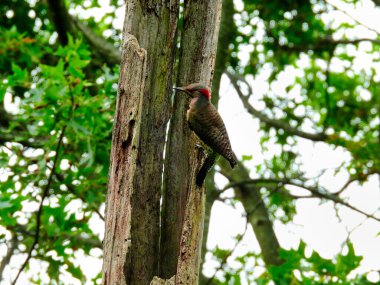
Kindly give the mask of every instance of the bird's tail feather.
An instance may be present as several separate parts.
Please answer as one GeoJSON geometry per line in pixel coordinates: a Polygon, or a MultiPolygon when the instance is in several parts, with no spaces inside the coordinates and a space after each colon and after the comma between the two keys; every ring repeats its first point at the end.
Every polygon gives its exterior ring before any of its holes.
{"type": "Polygon", "coordinates": [[[196,179],[196,184],[198,187],[202,187],[204,181],[209,170],[211,169],[215,162],[217,156],[214,152],[209,155],[208,155],[203,164],[201,168],[197,174],[196,179]]]}
{"type": "Polygon", "coordinates": [[[228,160],[232,169],[233,168],[237,165],[237,158],[234,152],[232,152],[232,157],[228,160]]]}

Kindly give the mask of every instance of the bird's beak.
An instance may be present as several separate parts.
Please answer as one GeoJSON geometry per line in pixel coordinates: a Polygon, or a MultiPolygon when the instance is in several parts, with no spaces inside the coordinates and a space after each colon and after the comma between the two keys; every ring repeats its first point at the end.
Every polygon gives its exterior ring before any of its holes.
{"type": "Polygon", "coordinates": [[[173,87],[173,89],[178,90],[184,92],[188,95],[191,96],[191,94],[186,88],[182,87],[173,87]]]}

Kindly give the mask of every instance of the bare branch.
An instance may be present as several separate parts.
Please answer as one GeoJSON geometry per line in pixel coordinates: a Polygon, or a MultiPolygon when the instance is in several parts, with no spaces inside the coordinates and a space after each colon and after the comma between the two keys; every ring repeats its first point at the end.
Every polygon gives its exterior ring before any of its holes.
{"type": "MultiPolygon", "coordinates": [[[[254,232],[260,247],[263,259],[266,265],[270,266],[283,264],[283,260],[279,253],[281,248],[274,230],[272,222],[269,216],[268,210],[264,202],[263,195],[260,193],[258,185],[250,184],[234,187],[235,197],[240,200],[243,206],[250,224],[254,232]]],[[[250,180],[249,171],[243,164],[238,164],[234,171],[230,168],[226,160],[219,160],[219,164],[221,168],[221,173],[231,182],[250,180]]],[[[273,191],[277,191],[282,187],[273,187],[273,191]]],[[[278,184],[273,184],[270,186],[277,186],[278,184]]]]}
{"type": "Polygon", "coordinates": [[[318,188],[307,186],[303,184],[293,181],[286,179],[252,179],[248,180],[245,180],[228,184],[222,191],[224,191],[229,188],[234,187],[238,187],[249,184],[266,183],[270,184],[276,183],[276,184],[280,183],[284,185],[290,185],[302,188],[308,191],[313,195],[309,196],[293,196],[298,199],[316,197],[326,199],[332,201],[336,203],[344,206],[369,218],[373,219],[380,222],[380,218],[377,217],[372,214],[369,214],[355,207],[344,201],[338,196],[334,193],[328,193],[328,191],[322,191],[318,188]]]}
{"type": "Polygon", "coordinates": [[[0,263],[0,283],[3,279],[3,273],[5,268],[9,263],[18,245],[17,235],[13,235],[10,241],[10,245],[8,248],[6,255],[5,255],[0,263]]]}
{"type": "Polygon", "coordinates": [[[351,177],[337,192],[332,193],[333,195],[338,196],[344,191],[346,190],[351,183],[358,181],[363,181],[367,179],[370,176],[374,174],[378,174],[374,171],[369,171],[368,173],[364,175],[364,173],[360,178],[360,179],[357,177],[351,177]]]}
{"type": "Polygon", "coordinates": [[[257,178],[259,179],[254,179],[244,180],[236,182],[232,182],[228,183],[225,187],[220,190],[220,193],[222,193],[227,190],[231,188],[237,187],[249,184],[261,184],[259,183],[265,184],[274,183],[278,184],[281,183],[285,183],[289,181],[289,180],[284,179],[268,178],[269,179],[263,178],[257,178]]]}
{"type": "Polygon", "coordinates": [[[219,271],[223,269],[224,265],[227,263],[227,259],[231,256],[238,246],[244,237],[247,231],[248,227],[248,217],[246,220],[245,228],[242,234],[237,237],[237,239],[236,243],[232,249],[226,253],[221,262],[219,266],[215,271],[213,275],[206,281],[205,282],[206,285],[208,285],[212,284],[213,280],[215,279],[216,275],[219,271]]]}
{"type": "Polygon", "coordinates": [[[322,49],[326,50],[330,52],[339,45],[346,45],[351,44],[356,45],[362,42],[370,42],[377,45],[380,45],[380,40],[376,39],[368,38],[346,39],[343,39],[335,40],[331,37],[327,37],[319,39],[318,39],[314,42],[309,44],[303,45],[300,44],[291,46],[287,45],[281,45],[277,44],[281,47],[282,50],[292,52],[305,52],[311,50],[315,50],[322,49]]]}
{"type": "Polygon", "coordinates": [[[337,40],[329,39],[330,42],[336,45],[343,44],[357,44],[361,42],[365,42],[365,41],[380,45],[380,40],[376,39],[366,38],[357,38],[359,39],[348,40],[350,39],[345,39],[337,40]]]}
{"type": "Polygon", "coordinates": [[[360,20],[350,14],[346,11],[340,8],[336,5],[332,3],[328,0],[324,0],[324,2],[328,4],[334,8],[335,9],[343,13],[352,19],[357,23],[363,26],[369,30],[375,32],[377,34],[379,34],[379,31],[374,28],[370,27],[364,23],[360,20]]]}
{"type": "Polygon", "coordinates": [[[249,102],[249,97],[252,93],[248,95],[244,95],[239,85],[238,86],[238,81],[242,81],[249,86],[247,82],[243,81],[244,79],[238,77],[230,72],[226,72],[226,73],[230,79],[232,84],[237,92],[244,106],[250,114],[260,119],[264,123],[269,126],[276,128],[283,129],[286,133],[308,139],[314,141],[324,141],[327,139],[327,135],[323,133],[308,133],[297,129],[290,126],[290,125],[283,121],[270,118],[264,114],[253,107],[249,102]]]}
{"type": "Polygon", "coordinates": [[[44,190],[42,194],[40,203],[39,208],[36,214],[36,230],[34,236],[34,240],[28,252],[27,258],[26,259],[20,268],[16,277],[12,283],[12,285],[15,285],[20,275],[25,268],[32,256],[32,253],[34,249],[38,243],[39,239],[41,224],[41,219],[43,211],[43,205],[44,201],[48,194],[52,180],[54,174],[56,169],[60,150],[67,125],[64,125],[64,126],[59,137],[55,151],[55,155],[52,168],[48,178],[48,181],[44,190]]]}
{"type": "Polygon", "coordinates": [[[363,148],[363,146],[361,142],[350,141],[346,139],[335,134],[329,136],[323,132],[315,133],[309,133],[298,129],[291,126],[287,123],[283,121],[275,119],[270,118],[262,112],[259,111],[252,106],[249,102],[249,98],[253,93],[251,88],[248,82],[244,78],[240,76],[227,71],[226,73],[230,80],[248,113],[260,119],[260,121],[271,127],[272,127],[284,130],[287,134],[294,135],[313,141],[321,141],[330,143],[330,144],[343,147],[349,151],[353,153],[353,150],[363,148]],[[243,82],[247,87],[249,91],[248,95],[244,95],[238,83],[239,81],[243,82]]]}
{"type": "MultiPolygon", "coordinates": [[[[363,215],[367,217],[375,220],[379,222],[380,222],[380,218],[377,217],[371,214],[369,214],[355,207],[344,201],[337,196],[333,194],[327,193],[323,193],[316,189],[309,187],[303,187],[305,189],[309,191],[316,197],[324,198],[325,199],[330,200],[338,204],[340,204],[350,209],[363,215]]],[[[300,187],[299,185],[294,185],[300,187]]]]}
{"type": "Polygon", "coordinates": [[[102,37],[96,34],[88,27],[78,19],[72,16],[69,16],[72,22],[78,30],[80,30],[86,39],[95,50],[110,64],[120,64],[121,60],[121,54],[119,50],[114,46],[108,42],[102,37]]]}
{"type": "Polygon", "coordinates": [[[58,36],[59,40],[62,45],[66,45],[68,41],[68,33],[72,32],[72,26],[69,20],[68,13],[67,9],[66,8],[64,0],[47,0],[48,7],[51,20],[53,23],[58,34],[58,36]]]}
{"type": "Polygon", "coordinates": [[[338,196],[344,191],[348,188],[349,185],[355,181],[357,181],[357,179],[351,178],[341,187],[341,189],[334,193],[332,194],[338,196]]]}
{"type": "Polygon", "coordinates": [[[326,87],[324,90],[325,102],[326,110],[326,115],[323,123],[324,129],[325,130],[328,126],[331,111],[330,100],[331,102],[329,92],[328,90],[330,85],[330,69],[331,61],[333,57],[335,50],[336,45],[334,48],[330,50],[328,56],[327,65],[325,73],[325,79],[326,87]]]}
{"type": "Polygon", "coordinates": [[[67,34],[74,34],[74,37],[76,32],[80,31],[93,48],[104,60],[110,64],[120,64],[121,56],[120,51],[102,37],[97,35],[88,27],[75,17],[69,14],[65,4],[64,0],[48,0],[48,4],[50,15],[58,34],[59,39],[62,45],[66,45],[68,41],[68,37],[67,34]]]}

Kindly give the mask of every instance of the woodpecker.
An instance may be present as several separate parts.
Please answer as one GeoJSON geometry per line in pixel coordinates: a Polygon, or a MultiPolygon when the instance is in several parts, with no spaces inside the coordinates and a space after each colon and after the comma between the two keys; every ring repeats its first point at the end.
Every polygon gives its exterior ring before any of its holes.
{"type": "MultiPolygon", "coordinates": [[[[210,100],[211,96],[209,89],[200,83],[194,83],[184,87],[175,87],[174,89],[184,92],[191,97],[191,99],[187,113],[187,120],[190,128],[206,145],[210,147],[212,151],[218,153],[228,160],[232,168],[237,164],[237,159],[232,149],[225,125],[219,113],[210,100]]],[[[197,184],[201,183],[202,184],[207,172],[212,166],[216,157],[213,152],[206,160],[197,177],[197,184]]]]}

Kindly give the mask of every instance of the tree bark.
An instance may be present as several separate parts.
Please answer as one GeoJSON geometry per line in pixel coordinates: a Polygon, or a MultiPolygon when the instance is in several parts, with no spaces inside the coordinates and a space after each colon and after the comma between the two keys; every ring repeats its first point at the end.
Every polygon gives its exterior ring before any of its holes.
{"type": "MultiPolygon", "coordinates": [[[[234,5],[233,0],[222,0],[222,8],[220,26],[220,31],[218,37],[217,53],[212,87],[212,102],[217,108],[219,99],[219,94],[221,78],[227,67],[230,55],[230,45],[236,36],[237,29],[233,18],[234,14],[234,5]]],[[[215,170],[212,168],[207,175],[205,183],[205,187],[207,190],[206,204],[202,246],[201,265],[201,271],[205,260],[205,255],[207,251],[207,241],[211,211],[214,202],[219,197],[219,193],[214,181],[215,170]]],[[[202,280],[200,278],[200,284],[202,284],[202,280]]]]}
{"type": "Polygon", "coordinates": [[[165,142],[166,126],[169,116],[176,32],[178,17],[179,0],[153,1],[129,0],[126,5],[126,15],[123,32],[122,58],[112,144],[108,191],[106,206],[106,226],[104,244],[103,284],[113,285],[118,284],[149,284],[158,272],[160,191],[162,183],[163,151],[165,142]]]}
{"type": "MultiPolygon", "coordinates": [[[[177,273],[175,279],[175,285],[182,284],[186,285],[189,284],[198,284],[199,273],[200,269],[201,253],[203,232],[205,209],[205,196],[204,188],[200,189],[196,187],[191,187],[187,201],[183,227],[180,244],[180,250],[177,267],[177,273]]],[[[193,175],[191,177],[194,182],[196,172],[193,171],[193,175]]],[[[198,171],[200,167],[194,167],[198,171]]],[[[203,155],[202,151],[200,154],[203,155]]]]}
{"type": "MultiPolygon", "coordinates": [[[[160,277],[168,278],[175,274],[182,269],[186,269],[186,273],[181,272],[176,279],[176,284],[197,284],[197,279],[199,268],[202,233],[201,223],[204,218],[204,190],[195,187],[195,174],[200,167],[204,156],[196,149],[195,144],[199,142],[198,138],[191,132],[186,121],[185,116],[188,105],[188,98],[183,94],[176,94],[174,101],[173,114],[170,125],[166,152],[163,197],[160,267],[160,277]],[[184,261],[185,255],[193,260],[184,261]],[[183,249],[187,245],[193,246],[193,248],[183,249]],[[196,215],[191,217],[191,211],[195,211],[196,215]],[[180,261],[177,259],[181,247],[180,261]]],[[[196,1],[185,1],[184,13],[177,86],[182,86],[195,82],[202,82],[210,88],[212,79],[215,60],[221,8],[221,0],[200,0],[196,1]]]]}
{"type": "Polygon", "coordinates": [[[237,28],[235,22],[233,18],[235,11],[233,0],[222,0],[222,12],[220,26],[220,30],[218,40],[216,60],[212,88],[212,102],[217,108],[219,99],[219,93],[221,78],[227,67],[230,59],[230,45],[234,40],[237,35],[237,28]]]}

